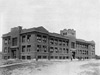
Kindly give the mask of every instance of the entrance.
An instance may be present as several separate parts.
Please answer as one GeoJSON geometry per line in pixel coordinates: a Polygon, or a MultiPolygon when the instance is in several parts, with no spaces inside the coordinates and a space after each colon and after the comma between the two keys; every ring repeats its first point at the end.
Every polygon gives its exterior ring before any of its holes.
{"type": "Polygon", "coordinates": [[[15,59],[16,57],[16,49],[12,49],[14,50],[11,50],[11,54],[12,56],[11,57],[15,59]]]}
{"type": "Polygon", "coordinates": [[[72,51],[72,56],[74,60],[75,58],[75,51],[72,51]]]}

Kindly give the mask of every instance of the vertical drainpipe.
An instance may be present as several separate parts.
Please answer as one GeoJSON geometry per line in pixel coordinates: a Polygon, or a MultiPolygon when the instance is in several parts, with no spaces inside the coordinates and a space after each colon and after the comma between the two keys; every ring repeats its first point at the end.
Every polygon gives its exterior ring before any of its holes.
{"type": "Polygon", "coordinates": [[[19,26],[19,38],[18,36],[19,40],[19,46],[18,51],[19,55],[18,53],[19,57],[18,55],[19,59],[21,59],[21,36],[20,36],[22,29],[23,28],[19,26]]]}
{"type": "Polygon", "coordinates": [[[2,36],[2,59],[4,59],[4,38],[2,36]]]}
{"type": "Polygon", "coordinates": [[[35,37],[34,38],[35,44],[34,42],[35,48],[34,47],[35,51],[35,56],[34,56],[37,62],[38,58],[37,57],[37,38],[36,40],[37,36],[37,32],[35,32],[35,37]]]}
{"type": "Polygon", "coordinates": [[[50,47],[49,38],[49,34],[47,38],[48,50],[48,60],[50,60],[50,47]]]}

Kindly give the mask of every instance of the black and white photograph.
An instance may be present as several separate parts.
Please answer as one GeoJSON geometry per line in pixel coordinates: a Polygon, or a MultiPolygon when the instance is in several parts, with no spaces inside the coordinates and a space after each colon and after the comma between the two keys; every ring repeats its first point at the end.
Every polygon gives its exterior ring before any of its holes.
{"type": "Polygon", "coordinates": [[[100,75],[100,0],[0,0],[0,75],[100,75]]]}

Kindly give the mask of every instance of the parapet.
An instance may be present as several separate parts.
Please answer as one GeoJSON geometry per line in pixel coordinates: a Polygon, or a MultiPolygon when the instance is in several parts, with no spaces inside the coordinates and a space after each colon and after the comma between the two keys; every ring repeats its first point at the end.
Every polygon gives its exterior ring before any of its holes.
{"type": "Polygon", "coordinates": [[[66,36],[72,36],[76,37],[76,31],[73,29],[64,29],[60,31],[60,34],[66,36]]]}
{"type": "Polygon", "coordinates": [[[20,26],[12,28],[11,27],[11,32],[16,31],[21,31],[22,29],[22,27],[20,26]]]}

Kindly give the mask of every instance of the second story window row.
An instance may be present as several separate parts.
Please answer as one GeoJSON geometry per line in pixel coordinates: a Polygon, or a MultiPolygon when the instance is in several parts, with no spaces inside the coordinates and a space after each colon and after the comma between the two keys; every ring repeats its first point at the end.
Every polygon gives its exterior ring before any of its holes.
{"type": "Polygon", "coordinates": [[[79,54],[88,55],[88,51],[84,50],[77,50],[77,54],[79,54]]]}
{"type": "Polygon", "coordinates": [[[22,52],[30,52],[31,50],[31,45],[26,45],[28,46],[22,46],[22,52]]]}
{"type": "Polygon", "coordinates": [[[50,53],[69,53],[69,50],[66,48],[60,48],[54,47],[50,47],[50,53]]]}
{"type": "Polygon", "coordinates": [[[48,52],[47,48],[48,47],[44,45],[43,48],[43,52],[48,52]]]}
{"type": "Polygon", "coordinates": [[[41,46],[43,45],[37,45],[37,52],[46,52],[44,53],[48,52],[47,47],[46,45],[41,46]]]}

